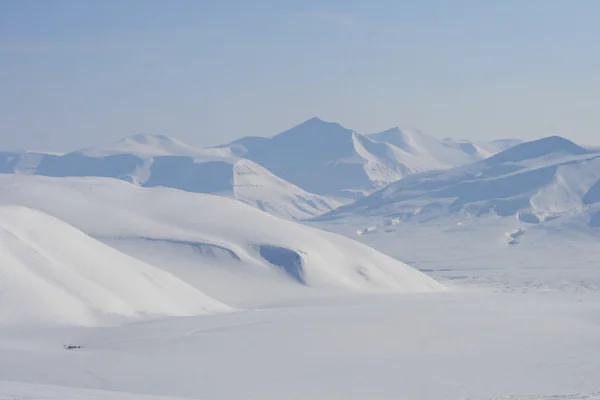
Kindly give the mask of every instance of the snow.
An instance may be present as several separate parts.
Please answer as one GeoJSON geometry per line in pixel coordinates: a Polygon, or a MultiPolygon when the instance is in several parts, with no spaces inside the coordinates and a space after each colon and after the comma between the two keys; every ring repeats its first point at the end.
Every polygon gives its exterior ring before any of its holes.
{"type": "Polygon", "coordinates": [[[279,178],[261,166],[251,161],[232,156],[227,149],[195,148],[173,138],[162,135],[143,135],[139,134],[113,143],[93,147],[59,156],[47,156],[35,158],[36,162],[30,161],[28,170],[17,166],[25,164],[25,158],[13,156],[16,161],[7,161],[6,172],[28,171],[37,175],[60,177],[83,176],[107,177],[120,179],[147,187],[164,186],[192,192],[215,194],[236,199],[279,217],[290,219],[302,219],[317,216],[338,207],[343,201],[306,192],[298,187],[279,178]]]}
{"type": "Polygon", "coordinates": [[[141,262],[99,242],[61,221],[35,210],[22,207],[2,206],[0,213],[0,323],[63,323],[92,326],[105,323],[113,317],[141,318],[147,316],[176,316],[223,312],[230,308],[212,299],[173,276],[141,262]]]}
{"type": "Polygon", "coordinates": [[[141,188],[123,181],[101,178],[54,178],[24,175],[0,175],[0,203],[16,204],[38,209],[70,223],[81,230],[145,261],[175,274],[216,299],[241,308],[253,307],[265,302],[278,301],[284,296],[320,290],[426,292],[445,290],[436,281],[402,263],[348,238],[315,229],[277,218],[237,201],[211,195],[197,194],[165,188],[141,188]],[[302,281],[300,283],[294,269],[301,268],[302,281]]]}
{"type": "MultiPolygon", "coordinates": [[[[470,399],[521,398],[550,399],[552,394],[597,393],[597,376],[600,360],[593,355],[598,342],[597,303],[591,304],[530,295],[477,293],[440,293],[326,298],[285,304],[269,309],[204,317],[180,318],[114,327],[91,329],[57,327],[34,331],[17,328],[0,330],[0,375],[4,380],[73,387],[75,393],[97,395],[101,392],[82,392],[78,389],[108,390],[107,396],[116,392],[207,399],[366,399],[470,399]],[[81,350],[65,351],[61,347],[65,341],[84,345],[81,350]]],[[[8,386],[14,393],[28,388],[8,386]]]]}
{"type": "Polygon", "coordinates": [[[241,138],[227,145],[219,146],[218,149],[228,149],[232,154],[252,160],[266,168],[278,176],[312,193],[328,196],[354,198],[361,197],[413,173],[429,170],[447,168],[483,158],[494,153],[492,144],[487,151],[482,150],[476,155],[469,155],[457,145],[452,145],[426,136],[421,133],[407,134],[396,129],[379,134],[363,135],[337,124],[314,118],[271,138],[255,137],[241,138]]]}
{"type": "MultiPolygon", "coordinates": [[[[367,167],[373,170],[364,187],[384,178],[390,169],[378,169],[383,158],[411,154],[413,160],[431,155],[451,161],[460,151],[478,157],[509,149],[490,158],[444,170],[416,172],[361,200],[300,224],[270,215],[233,199],[160,187],[146,188],[110,178],[58,178],[24,175],[0,175],[0,202],[41,210],[54,218],[29,209],[0,206],[3,223],[0,273],[24,270],[49,271],[65,280],[63,270],[47,262],[34,264],[29,257],[32,248],[50,252],[74,274],[93,257],[104,261],[109,250],[120,266],[96,268],[97,275],[113,277],[101,285],[118,289],[122,269],[137,276],[137,267],[167,274],[194,287],[189,289],[239,309],[235,312],[173,317],[144,314],[141,321],[129,314],[109,319],[90,310],[90,315],[107,323],[84,324],[41,320],[51,312],[42,301],[33,326],[15,322],[0,324],[0,398],[39,399],[270,399],[569,400],[600,400],[598,389],[600,316],[600,237],[599,154],[556,136],[521,145],[509,139],[488,144],[443,139],[449,147],[421,143],[419,134],[404,135],[406,146],[380,143],[353,132],[341,131],[333,123],[320,134],[338,132],[344,146],[320,149],[323,153],[340,152],[333,165],[348,163],[361,166],[351,172],[358,183],[367,167]],[[45,240],[11,242],[10,234],[24,231],[33,237],[42,234],[45,240]],[[5,259],[23,255],[21,264],[7,265],[5,259]],[[65,350],[63,344],[81,345],[81,349],[65,350]],[[78,264],[68,264],[76,253],[78,264]]],[[[24,310],[42,295],[28,280],[21,290],[0,287],[0,309],[24,310]]],[[[242,195],[257,203],[264,200],[260,191],[253,191],[258,163],[237,157],[242,195]]],[[[186,165],[173,176],[193,174],[194,166],[186,165]]],[[[236,146],[219,149],[229,158],[236,146]]],[[[52,295],[46,302],[55,306],[60,297],[52,295]]],[[[309,139],[302,149],[311,158],[309,139]]]]}
{"type": "Polygon", "coordinates": [[[472,163],[489,157],[512,146],[519,144],[519,141],[511,140],[478,143],[465,140],[456,140],[450,139],[440,140],[436,138],[428,136],[418,130],[405,130],[395,127],[382,132],[367,135],[367,137],[375,141],[393,145],[416,157],[424,159],[435,160],[447,168],[472,163]]]}
{"type": "Polygon", "coordinates": [[[426,220],[454,215],[482,216],[488,214],[495,214],[501,216],[532,215],[541,222],[561,216],[579,212],[587,213],[594,210],[596,188],[600,181],[600,153],[592,153],[563,138],[552,137],[518,145],[482,161],[444,171],[413,175],[401,180],[370,196],[339,208],[321,217],[321,220],[338,219],[347,216],[371,216],[380,226],[385,226],[392,220],[426,220]]]}

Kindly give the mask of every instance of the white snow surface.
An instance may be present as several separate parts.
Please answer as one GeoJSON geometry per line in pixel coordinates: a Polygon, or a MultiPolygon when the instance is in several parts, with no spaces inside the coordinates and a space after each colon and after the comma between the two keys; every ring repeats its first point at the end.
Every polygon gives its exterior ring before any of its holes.
{"type": "MultiPolygon", "coordinates": [[[[404,262],[445,283],[447,291],[400,263],[346,239],[267,215],[237,201],[163,188],[142,188],[120,181],[102,178],[57,178],[0,175],[0,202],[38,208],[67,222],[123,252],[169,272],[213,298],[246,310],[238,312],[163,319],[101,327],[0,324],[0,399],[97,399],[136,400],[148,397],[234,400],[316,399],[371,400],[600,400],[598,377],[600,336],[600,208],[596,154],[561,138],[549,138],[509,149],[484,161],[446,171],[426,172],[407,177],[370,197],[305,224],[341,233],[404,262]],[[379,271],[388,268],[401,273],[403,283],[418,282],[420,290],[382,286],[379,271]],[[353,265],[363,258],[373,267],[357,273],[353,265]],[[81,345],[82,349],[64,350],[63,344],[81,345]]],[[[512,140],[499,143],[511,148],[512,140]]]]}
{"type": "Polygon", "coordinates": [[[52,323],[86,325],[97,325],[116,317],[141,318],[151,316],[185,316],[228,311],[229,308],[210,298],[172,275],[137,260],[101,243],[62,221],[36,210],[15,206],[1,206],[0,211],[0,324],[31,323],[52,323]]]}
{"type": "Polygon", "coordinates": [[[279,290],[292,294],[295,290],[306,291],[311,287],[326,290],[425,292],[444,290],[442,286],[424,274],[353,240],[272,216],[237,201],[211,195],[197,194],[166,188],[142,188],[119,180],[102,178],[54,178],[25,175],[2,175],[0,179],[0,202],[36,208],[63,220],[93,236],[184,278],[207,294],[229,304],[248,306],[243,300],[256,301],[264,296],[264,301],[275,301],[281,298],[279,290]]]}

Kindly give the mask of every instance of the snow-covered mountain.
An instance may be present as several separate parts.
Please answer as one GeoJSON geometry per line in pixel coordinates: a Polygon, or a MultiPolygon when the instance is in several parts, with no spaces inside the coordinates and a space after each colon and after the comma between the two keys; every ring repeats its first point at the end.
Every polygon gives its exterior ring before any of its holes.
{"type": "MultiPolygon", "coordinates": [[[[142,188],[123,181],[99,178],[57,178],[23,175],[2,175],[0,179],[0,202],[21,205],[42,210],[73,225],[87,233],[182,278],[213,297],[228,304],[233,301],[242,306],[244,296],[255,301],[280,289],[284,292],[312,288],[331,290],[386,290],[406,292],[443,290],[439,284],[425,275],[364,245],[347,238],[274,217],[235,200],[209,195],[192,193],[165,188],[142,188]]],[[[278,299],[279,293],[269,299],[278,299]]],[[[96,251],[89,251],[91,257],[96,251]]]]}
{"type": "Polygon", "coordinates": [[[336,124],[314,118],[272,138],[246,137],[226,145],[210,148],[197,148],[165,135],[139,134],[114,142],[60,155],[31,152],[0,152],[0,173],[24,173],[56,177],[90,176],[116,178],[147,187],[164,186],[191,192],[213,194],[234,198],[267,212],[288,219],[303,219],[315,217],[373,192],[407,175],[430,170],[445,169],[488,157],[513,144],[510,140],[487,143],[473,143],[448,139],[440,140],[425,135],[417,131],[403,131],[397,128],[376,134],[366,136],[336,124]]]}
{"type": "Polygon", "coordinates": [[[503,148],[501,144],[481,146],[469,143],[454,143],[441,141],[424,135],[419,132],[402,131],[396,128],[373,135],[362,135],[336,123],[326,122],[317,118],[313,118],[271,138],[259,137],[246,137],[217,148],[227,149],[234,155],[250,159],[265,167],[278,176],[310,192],[322,195],[354,198],[359,198],[411,174],[429,170],[444,169],[488,157],[503,148]]]}
{"type": "Polygon", "coordinates": [[[230,155],[227,149],[211,149],[195,148],[175,139],[162,135],[136,135],[116,142],[61,155],[30,153],[0,153],[0,173],[33,173],[39,175],[58,177],[89,176],[117,178],[147,187],[163,186],[193,192],[214,194],[234,198],[270,213],[288,219],[302,219],[316,216],[332,210],[344,202],[309,193],[292,184],[285,181],[254,162],[230,155]]]}
{"type": "Polygon", "coordinates": [[[228,311],[228,307],[212,299],[172,275],[124,254],[98,241],[60,220],[33,209],[14,206],[1,206],[0,214],[0,323],[41,323],[87,325],[97,325],[118,317],[137,318],[151,316],[187,316],[228,311]]]}
{"type": "Polygon", "coordinates": [[[405,178],[366,198],[332,212],[323,218],[331,218],[348,213],[367,215],[383,215],[399,213],[397,217],[408,218],[448,213],[462,213],[477,216],[492,212],[501,216],[515,215],[520,212],[535,212],[541,218],[588,205],[600,201],[598,190],[600,177],[600,153],[593,153],[564,138],[550,137],[518,145],[479,162],[445,171],[430,172],[405,178]]]}
{"type": "MultiPolygon", "coordinates": [[[[565,232],[570,232],[568,236],[581,235],[580,242],[586,242],[597,235],[600,227],[600,154],[584,148],[566,139],[555,136],[521,144],[479,162],[445,171],[428,172],[407,177],[368,197],[324,215],[316,219],[317,226],[350,235],[371,236],[375,233],[392,234],[387,239],[410,232],[414,235],[427,231],[429,236],[453,233],[448,237],[434,242],[441,246],[462,236],[464,241],[456,246],[467,246],[468,242],[481,240],[479,248],[490,245],[490,249],[500,249],[493,243],[515,245],[527,239],[553,236],[558,241],[565,240],[565,232]]],[[[364,243],[375,244],[369,238],[364,243]]],[[[382,243],[380,238],[372,240],[382,243]]]]}

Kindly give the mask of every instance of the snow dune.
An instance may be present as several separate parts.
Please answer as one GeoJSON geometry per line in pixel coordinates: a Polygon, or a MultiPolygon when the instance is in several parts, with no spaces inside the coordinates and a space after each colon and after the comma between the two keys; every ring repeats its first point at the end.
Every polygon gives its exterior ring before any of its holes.
{"type": "Polygon", "coordinates": [[[0,211],[0,323],[62,323],[80,325],[99,325],[120,317],[137,318],[163,316],[186,316],[228,311],[230,308],[210,298],[172,275],[137,260],[101,243],[62,221],[38,211],[19,206],[1,206],[0,211]]]}

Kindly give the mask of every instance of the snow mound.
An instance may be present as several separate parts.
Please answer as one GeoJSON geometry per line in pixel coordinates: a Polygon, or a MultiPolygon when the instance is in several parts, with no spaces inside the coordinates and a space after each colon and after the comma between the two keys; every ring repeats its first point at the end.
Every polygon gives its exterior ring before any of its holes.
{"type": "Polygon", "coordinates": [[[0,214],[0,323],[62,323],[80,325],[95,325],[102,324],[114,317],[138,318],[156,316],[185,316],[228,311],[228,307],[212,299],[168,273],[157,269],[103,244],[64,222],[36,210],[17,206],[1,206],[0,214]]]}
{"type": "Polygon", "coordinates": [[[396,260],[348,238],[274,217],[235,200],[210,195],[190,193],[166,188],[141,188],[119,180],[96,178],[53,178],[23,175],[0,175],[0,201],[38,208],[70,223],[89,234],[102,239],[139,257],[181,276],[213,297],[231,304],[227,296],[249,289],[251,298],[257,297],[257,284],[264,293],[279,284],[287,287],[300,285],[312,288],[358,290],[377,290],[407,292],[426,292],[444,290],[442,286],[424,274],[396,260]],[[165,251],[156,252],[161,245],[165,251]],[[179,269],[186,264],[190,269],[179,269]],[[263,282],[274,282],[265,287],[263,282]]]}

